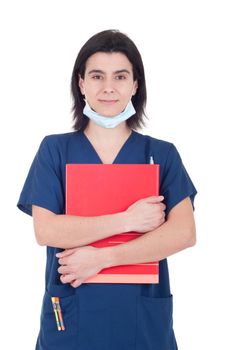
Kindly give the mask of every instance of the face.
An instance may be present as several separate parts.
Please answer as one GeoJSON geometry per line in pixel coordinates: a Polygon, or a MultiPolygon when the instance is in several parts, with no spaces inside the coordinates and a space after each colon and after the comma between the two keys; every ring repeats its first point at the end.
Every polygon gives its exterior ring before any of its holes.
{"type": "Polygon", "coordinates": [[[108,53],[98,52],[89,57],[89,58],[86,62],[86,68],[84,78],[85,79],[79,78],[79,85],[81,92],[85,97],[92,109],[103,116],[109,117],[117,115],[123,111],[133,95],[135,95],[137,88],[137,81],[133,81],[133,74],[132,65],[126,56],[121,53],[108,53]]]}

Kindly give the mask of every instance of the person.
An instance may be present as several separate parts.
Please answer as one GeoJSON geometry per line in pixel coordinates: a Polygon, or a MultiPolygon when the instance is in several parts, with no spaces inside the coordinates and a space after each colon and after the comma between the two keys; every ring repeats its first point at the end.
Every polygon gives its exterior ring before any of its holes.
{"type": "Polygon", "coordinates": [[[138,132],[145,124],[146,87],[144,69],[140,53],[132,40],[125,34],[117,30],[106,30],[92,36],[82,47],[76,59],[72,75],[71,84],[73,103],[74,131],[68,133],[45,136],[42,141],[29,171],[17,205],[24,212],[33,216],[33,220],[36,239],[39,245],[47,247],[46,278],[45,292],[42,305],[40,330],[36,345],[37,350],[67,349],[72,350],[147,350],[151,349],[164,350],[178,349],[174,332],[172,311],[173,299],[170,289],[167,257],[195,244],[196,238],[193,209],[193,204],[196,190],[183,164],[176,147],[171,143],[138,132]],[[65,215],[65,167],[66,163],[101,164],[141,164],[148,163],[151,156],[160,167],[160,195],[142,198],[120,213],[88,217],[65,215]],[[159,261],[159,284],[107,283],[85,283],[85,280],[107,267],[145,262],[159,261]],[[110,247],[97,248],[89,245],[93,242],[123,232],[137,231],[144,234],[131,241],[110,247]],[[65,326],[65,331],[57,331],[51,296],[58,296],[65,326]]]}

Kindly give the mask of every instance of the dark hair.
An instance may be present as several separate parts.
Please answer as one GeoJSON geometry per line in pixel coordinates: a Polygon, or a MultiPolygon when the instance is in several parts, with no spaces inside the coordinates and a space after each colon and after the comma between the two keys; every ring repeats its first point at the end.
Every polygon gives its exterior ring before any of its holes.
{"type": "Polygon", "coordinates": [[[79,87],[79,76],[84,77],[86,66],[86,62],[90,56],[98,52],[108,52],[106,53],[119,52],[125,54],[132,65],[133,69],[133,77],[134,81],[137,80],[138,86],[136,93],[131,99],[137,113],[125,121],[130,128],[135,129],[141,128],[146,125],[143,117],[146,117],[145,112],[146,100],[147,100],[145,76],[143,64],[141,56],[137,48],[131,39],[126,35],[116,30],[105,30],[94,35],[83,45],[76,59],[72,74],[71,83],[71,90],[73,101],[73,106],[72,108],[74,124],[73,126],[75,130],[85,129],[90,119],[83,114],[83,109],[85,105],[84,99],[79,87]]]}

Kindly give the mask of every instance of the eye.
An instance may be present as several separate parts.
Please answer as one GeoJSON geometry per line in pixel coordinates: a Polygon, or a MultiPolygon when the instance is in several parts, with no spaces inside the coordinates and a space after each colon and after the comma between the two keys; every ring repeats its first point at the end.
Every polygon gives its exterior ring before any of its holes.
{"type": "Polygon", "coordinates": [[[93,75],[91,78],[95,80],[99,80],[104,78],[100,75],[93,75]]]}
{"type": "Polygon", "coordinates": [[[114,78],[117,80],[125,80],[126,78],[126,76],[124,75],[118,75],[114,78]]]}

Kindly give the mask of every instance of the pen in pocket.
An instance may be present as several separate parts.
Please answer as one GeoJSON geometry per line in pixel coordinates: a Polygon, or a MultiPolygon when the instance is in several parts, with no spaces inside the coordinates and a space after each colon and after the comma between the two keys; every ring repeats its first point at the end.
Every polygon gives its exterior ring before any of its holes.
{"type": "Polygon", "coordinates": [[[59,297],[51,297],[51,301],[52,301],[53,308],[55,315],[56,322],[58,331],[62,330],[63,332],[65,329],[64,323],[63,321],[62,312],[59,300],[59,297]]]}

